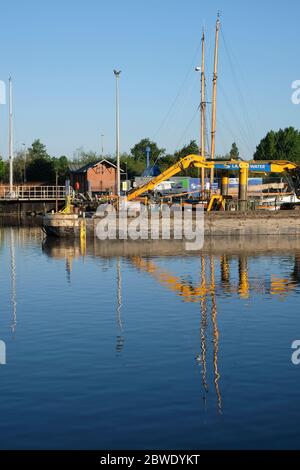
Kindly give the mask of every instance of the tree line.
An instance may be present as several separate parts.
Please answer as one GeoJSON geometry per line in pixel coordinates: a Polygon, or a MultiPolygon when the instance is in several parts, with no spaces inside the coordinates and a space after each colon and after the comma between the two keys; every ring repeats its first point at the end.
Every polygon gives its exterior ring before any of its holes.
{"type": "MultiPolygon", "coordinates": [[[[14,159],[14,183],[34,182],[55,183],[57,176],[60,185],[64,183],[70,172],[70,165],[79,167],[103,158],[115,163],[115,158],[110,155],[102,156],[94,152],[77,151],[76,155],[71,159],[66,156],[52,157],[48,154],[46,146],[37,138],[26,151],[18,151],[14,159]]],[[[121,167],[130,179],[141,175],[146,168],[146,148],[150,147],[150,166],[156,165],[160,173],[180,159],[190,154],[199,154],[199,149],[195,139],[172,154],[167,154],[165,149],[160,147],[148,138],[144,138],[131,149],[129,154],[121,154],[121,167]]],[[[270,131],[260,142],[253,156],[254,160],[287,160],[300,163],[300,132],[292,127],[276,131],[270,131]]],[[[7,183],[9,179],[9,163],[0,157],[0,182],[7,183]]],[[[237,144],[233,143],[229,153],[215,158],[238,159],[240,156],[237,144]]],[[[191,168],[185,171],[186,176],[197,177],[199,173],[198,169],[191,168]]]]}

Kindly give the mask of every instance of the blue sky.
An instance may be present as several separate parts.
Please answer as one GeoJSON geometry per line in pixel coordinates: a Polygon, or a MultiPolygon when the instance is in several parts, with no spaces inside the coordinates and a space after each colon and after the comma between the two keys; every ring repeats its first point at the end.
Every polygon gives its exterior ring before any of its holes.
{"type": "MultiPolygon", "coordinates": [[[[216,12],[221,9],[222,33],[220,39],[220,51],[218,103],[217,153],[225,154],[233,141],[237,142],[242,157],[249,158],[260,139],[269,130],[291,125],[299,127],[300,107],[291,103],[291,83],[300,78],[299,43],[298,37],[300,6],[296,0],[277,2],[266,0],[243,2],[232,0],[207,1],[201,0],[172,1],[168,0],[127,1],[65,0],[40,1],[32,0],[22,1],[13,0],[1,4],[0,49],[0,80],[6,80],[11,74],[14,88],[15,148],[19,149],[24,141],[28,147],[35,138],[40,138],[47,146],[50,153],[57,156],[64,154],[71,156],[77,148],[100,151],[101,134],[105,134],[104,141],[105,152],[115,152],[115,88],[113,68],[121,68],[121,150],[127,152],[140,138],[149,137],[171,152],[199,135],[199,75],[193,69],[200,61],[200,41],[203,24],[207,34],[207,101],[211,100],[212,62],[216,12]]],[[[0,107],[0,153],[7,157],[7,105],[0,107]]]]}

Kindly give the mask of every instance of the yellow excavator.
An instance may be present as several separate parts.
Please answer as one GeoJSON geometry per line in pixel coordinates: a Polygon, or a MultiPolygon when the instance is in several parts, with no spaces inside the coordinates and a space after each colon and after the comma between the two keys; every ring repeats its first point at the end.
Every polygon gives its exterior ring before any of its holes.
{"type": "Polygon", "coordinates": [[[290,185],[295,193],[296,197],[300,199],[300,167],[295,163],[283,160],[257,161],[229,160],[211,160],[195,154],[191,154],[181,159],[163,172],[149,181],[128,193],[127,200],[131,201],[145,194],[149,194],[162,182],[191,167],[209,170],[213,169],[221,171],[221,195],[212,195],[209,201],[207,209],[209,211],[215,207],[221,209],[225,209],[225,201],[228,196],[229,178],[229,173],[235,172],[239,172],[239,198],[241,210],[245,210],[247,206],[247,193],[249,172],[262,174],[281,173],[285,173],[289,180],[290,185]]]}

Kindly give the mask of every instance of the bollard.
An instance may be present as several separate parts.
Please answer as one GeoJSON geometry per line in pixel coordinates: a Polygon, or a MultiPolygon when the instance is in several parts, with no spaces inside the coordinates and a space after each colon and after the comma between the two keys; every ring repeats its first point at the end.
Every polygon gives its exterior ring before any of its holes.
{"type": "Polygon", "coordinates": [[[239,209],[242,213],[247,211],[247,203],[248,183],[248,165],[246,162],[242,162],[241,164],[240,162],[239,184],[239,209]]]}
{"type": "Polygon", "coordinates": [[[227,172],[222,174],[221,185],[221,195],[224,196],[228,196],[229,184],[229,178],[227,172]]]}

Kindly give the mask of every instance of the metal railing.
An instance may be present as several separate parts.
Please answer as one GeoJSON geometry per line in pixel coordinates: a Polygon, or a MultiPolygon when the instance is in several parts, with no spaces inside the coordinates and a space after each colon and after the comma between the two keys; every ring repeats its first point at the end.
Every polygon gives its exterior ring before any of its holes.
{"type": "Polygon", "coordinates": [[[66,195],[65,186],[13,186],[13,191],[11,192],[9,186],[0,186],[0,199],[11,200],[13,199],[26,201],[37,200],[64,200],[66,195]]]}

